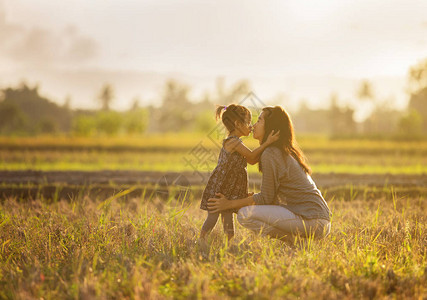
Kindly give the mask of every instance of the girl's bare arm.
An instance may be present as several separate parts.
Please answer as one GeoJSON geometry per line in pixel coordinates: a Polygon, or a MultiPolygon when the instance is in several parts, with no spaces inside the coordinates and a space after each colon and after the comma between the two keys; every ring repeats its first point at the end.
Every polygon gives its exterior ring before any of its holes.
{"type": "Polygon", "coordinates": [[[265,143],[264,143],[258,147],[256,149],[252,150],[247,147],[242,143],[241,142],[236,140],[230,141],[230,144],[226,145],[226,148],[228,148],[232,151],[235,151],[245,157],[248,163],[253,165],[257,163],[258,163],[260,156],[265,149],[267,147],[271,144],[279,139],[280,131],[276,132],[275,134],[273,130],[268,137],[265,143]]]}

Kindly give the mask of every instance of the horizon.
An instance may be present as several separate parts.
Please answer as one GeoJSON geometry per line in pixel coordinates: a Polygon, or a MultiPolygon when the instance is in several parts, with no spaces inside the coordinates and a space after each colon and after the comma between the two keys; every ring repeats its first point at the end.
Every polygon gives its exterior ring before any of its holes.
{"type": "MultiPolygon", "coordinates": [[[[95,108],[95,98],[102,85],[109,82],[116,90],[116,99],[112,108],[123,110],[130,106],[134,98],[141,98],[142,105],[155,104],[167,79],[174,79],[192,87],[191,98],[199,98],[207,91],[214,92],[216,78],[225,77],[227,87],[242,79],[248,79],[255,93],[263,100],[282,99],[295,109],[304,99],[312,109],[327,105],[331,94],[337,94],[343,105],[355,105],[355,95],[359,83],[366,79],[372,82],[375,94],[379,101],[389,101],[395,109],[404,109],[409,98],[405,90],[409,67],[424,59],[427,52],[427,19],[422,12],[427,10],[427,4],[422,1],[336,1],[329,1],[327,5],[311,1],[273,1],[265,2],[255,1],[248,5],[244,1],[205,3],[190,0],[184,1],[78,1],[59,3],[46,0],[0,0],[0,34],[5,42],[0,48],[0,87],[15,86],[24,79],[31,85],[40,84],[40,92],[60,105],[70,95],[72,108],[95,108]]],[[[359,112],[359,119],[363,118],[363,112],[359,112]]]]}

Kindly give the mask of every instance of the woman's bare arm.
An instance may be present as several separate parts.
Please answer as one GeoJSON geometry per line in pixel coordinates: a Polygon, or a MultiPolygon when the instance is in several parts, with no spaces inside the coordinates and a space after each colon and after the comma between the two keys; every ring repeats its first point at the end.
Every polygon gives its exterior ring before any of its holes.
{"type": "Polygon", "coordinates": [[[234,209],[239,209],[242,207],[246,206],[255,205],[255,203],[252,195],[246,198],[238,199],[230,201],[224,195],[220,193],[216,193],[216,195],[220,197],[218,198],[212,198],[208,199],[208,206],[209,212],[215,213],[223,210],[234,209]]]}

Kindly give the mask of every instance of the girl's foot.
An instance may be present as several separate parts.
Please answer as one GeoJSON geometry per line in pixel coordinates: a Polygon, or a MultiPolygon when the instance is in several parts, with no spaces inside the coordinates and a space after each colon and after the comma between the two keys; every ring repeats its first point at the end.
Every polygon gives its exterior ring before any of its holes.
{"type": "Polygon", "coordinates": [[[228,241],[228,246],[227,244],[228,248],[227,249],[229,253],[231,253],[235,254],[239,252],[240,251],[239,242],[234,239],[230,241],[230,238],[228,241]]]}
{"type": "Polygon", "coordinates": [[[198,251],[200,254],[201,259],[205,260],[208,259],[210,250],[209,244],[207,242],[205,238],[199,238],[196,242],[196,246],[198,251]]]}

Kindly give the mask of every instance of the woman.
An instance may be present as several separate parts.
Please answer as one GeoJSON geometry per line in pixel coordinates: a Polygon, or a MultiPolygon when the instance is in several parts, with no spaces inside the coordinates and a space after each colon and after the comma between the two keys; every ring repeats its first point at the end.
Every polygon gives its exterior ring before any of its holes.
{"type": "Polygon", "coordinates": [[[329,234],[331,213],[327,204],[311,178],[311,171],[296,143],[292,123],[288,114],[282,107],[265,107],[253,127],[253,136],[263,144],[271,131],[280,132],[279,140],[267,147],[262,154],[260,159],[259,168],[262,173],[262,183],[260,192],[246,198],[230,201],[221,194],[217,194],[218,198],[209,198],[208,205],[210,211],[215,213],[223,210],[234,209],[239,209],[237,218],[241,225],[258,233],[278,238],[291,243],[297,235],[304,237],[321,238],[329,234]]]}

